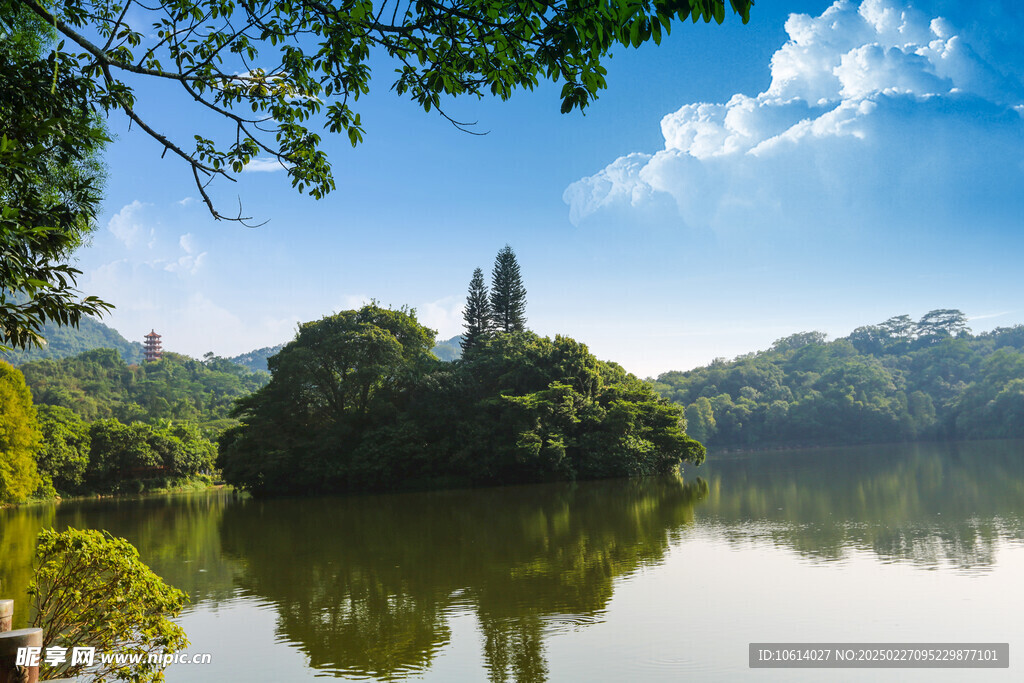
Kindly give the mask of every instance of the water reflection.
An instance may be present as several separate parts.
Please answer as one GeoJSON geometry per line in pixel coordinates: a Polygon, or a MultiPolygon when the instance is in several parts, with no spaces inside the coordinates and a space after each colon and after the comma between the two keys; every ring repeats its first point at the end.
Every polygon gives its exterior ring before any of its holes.
{"type": "MultiPolygon", "coordinates": [[[[643,566],[663,563],[670,549],[692,543],[725,544],[745,553],[743,561],[753,565],[777,549],[805,557],[810,563],[833,567],[855,554],[937,571],[984,573],[996,566],[1000,547],[1024,539],[1024,441],[855,448],[720,457],[681,478],[669,478],[366,497],[254,500],[218,493],[113,501],[105,500],[0,510],[0,577],[5,595],[19,598],[28,582],[34,536],[44,526],[102,528],[130,540],[159,575],[189,593],[197,611],[215,611],[220,602],[241,596],[274,611],[279,646],[299,649],[318,675],[388,679],[424,674],[455,639],[455,619],[470,619],[480,633],[476,651],[492,681],[542,681],[551,678],[548,645],[558,635],[603,621],[615,588],[643,566]]],[[[702,567],[708,590],[731,590],[716,583],[715,567],[702,567]]],[[[685,562],[693,554],[673,553],[673,562],[685,562]]],[[[247,647],[227,639],[215,647],[247,647]]],[[[265,672],[287,680],[289,671],[265,672]]]]}
{"type": "Polygon", "coordinates": [[[641,481],[623,481],[388,496],[294,500],[252,501],[226,509],[222,523],[224,550],[246,566],[238,581],[249,591],[273,600],[278,609],[280,634],[303,649],[315,669],[349,675],[391,678],[426,668],[451,636],[448,620],[453,611],[473,610],[484,636],[483,652],[492,680],[542,681],[547,674],[543,642],[545,616],[579,615],[585,622],[601,612],[612,595],[613,581],[646,563],[659,562],[669,546],[668,531],[692,523],[694,505],[708,494],[705,482],[685,483],[677,477],[641,481]]]}
{"type": "Polygon", "coordinates": [[[59,505],[34,505],[0,511],[0,591],[7,597],[16,598],[15,628],[26,625],[30,617],[25,608],[29,603],[25,591],[31,576],[31,565],[36,535],[44,528],[64,529],[69,527],[103,529],[116,536],[126,538],[139,549],[141,558],[168,583],[184,591],[194,606],[201,603],[210,606],[234,595],[234,577],[239,568],[220,552],[220,517],[233,498],[230,492],[210,491],[192,494],[113,499],[93,499],[67,502],[59,505]]]}
{"type": "Polygon", "coordinates": [[[730,543],[765,542],[791,548],[814,560],[833,561],[845,559],[852,549],[869,550],[884,561],[907,561],[927,569],[947,566],[980,572],[993,565],[999,539],[1024,539],[1024,444],[1018,440],[935,444],[917,444],[811,450],[785,453],[758,453],[716,459],[701,473],[709,479],[710,494],[700,510],[701,527],[730,543]]]}

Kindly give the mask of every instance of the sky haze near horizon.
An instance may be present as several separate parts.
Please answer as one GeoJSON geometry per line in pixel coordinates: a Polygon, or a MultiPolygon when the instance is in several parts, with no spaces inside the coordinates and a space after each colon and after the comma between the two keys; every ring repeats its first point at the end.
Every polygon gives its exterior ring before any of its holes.
{"type": "MultiPolygon", "coordinates": [[[[449,107],[454,118],[478,122],[485,136],[468,135],[389,92],[387,64],[377,64],[370,94],[357,103],[367,130],[365,142],[354,150],[340,137],[327,144],[338,188],[319,203],[292,190],[284,173],[256,163],[232,187],[218,186],[214,194],[224,214],[237,205],[266,224],[255,229],[213,220],[198,199],[187,168],[115,116],[104,214],[92,245],[78,254],[82,289],[118,306],[104,321],[133,341],[155,328],[167,349],[199,357],[209,350],[225,357],[290,340],[298,324],[375,299],[384,305],[409,305],[443,339],[461,332],[461,309],[474,267],[489,273],[497,251],[508,242],[517,254],[527,290],[527,325],[542,335],[567,334],[642,377],[763,349],[790,333],[819,329],[834,337],[905,312],[916,318],[937,307],[962,309],[975,332],[1024,322],[1024,280],[1019,276],[1024,203],[1024,9],[1010,2],[979,5],[941,0],[785,3],[760,0],[746,26],[729,14],[723,26],[682,23],[662,45],[618,50],[608,65],[609,87],[584,115],[559,115],[558,86],[547,84],[509,100],[459,100],[449,107]]],[[[160,130],[188,137],[207,122],[170,92],[148,85],[138,101],[160,130]]]]}

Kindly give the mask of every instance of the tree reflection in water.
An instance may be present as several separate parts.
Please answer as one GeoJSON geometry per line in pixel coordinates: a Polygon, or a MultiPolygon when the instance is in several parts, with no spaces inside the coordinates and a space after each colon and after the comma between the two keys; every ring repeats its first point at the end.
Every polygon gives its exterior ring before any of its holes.
{"type": "MultiPolygon", "coordinates": [[[[1001,546],[1024,540],[1024,441],[896,445],[713,457],[697,472],[706,479],[659,478],[381,496],[254,500],[216,492],[132,500],[85,501],[0,510],[0,583],[5,597],[24,600],[36,533],[46,526],[108,529],[136,544],[144,560],[168,582],[189,592],[195,611],[216,611],[221,602],[245,595],[274,605],[279,640],[306,653],[312,670],[328,675],[396,679],[423,673],[452,640],[455,619],[475,620],[480,632],[479,652],[493,681],[543,681],[550,675],[545,646],[564,624],[577,628],[603,619],[617,581],[642,566],[663,562],[668,549],[694,543],[727,543],[757,561],[759,552],[794,551],[814,564],[830,564],[859,553],[879,560],[971,574],[991,570],[1001,546]]],[[[15,616],[21,625],[30,616],[19,609],[15,616]]],[[[245,649],[245,641],[217,645],[245,649]]],[[[714,567],[700,568],[713,580],[714,567]]]]}
{"type": "Polygon", "coordinates": [[[222,548],[246,566],[239,580],[245,589],[276,603],[279,634],[301,647],[316,670],[389,679],[425,669],[451,638],[448,618],[470,604],[483,632],[483,653],[492,681],[542,681],[547,679],[543,634],[546,617],[565,615],[598,616],[612,595],[613,581],[647,564],[660,562],[669,546],[669,531],[691,523],[695,504],[708,495],[703,480],[688,483],[675,476],[655,479],[365,497],[254,501],[226,509],[222,524],[222,548]]]}
{"type": "Polygon", "coordinates": [[[813,560],[827,562],[845,559],[854,550],[869,551],[884,561],[904,561],[929,569],[948,567],[976,573],[994,565],[996,545],[1007,538],[1024,539],[1024,442],[1015,440],[916,444],[899,444],[756,454],[712,459],[702,473],[709,478],[710,495],[700,510],[700,528],[732,544],[768,542],[775,546],[790,547],[813,560]]]}

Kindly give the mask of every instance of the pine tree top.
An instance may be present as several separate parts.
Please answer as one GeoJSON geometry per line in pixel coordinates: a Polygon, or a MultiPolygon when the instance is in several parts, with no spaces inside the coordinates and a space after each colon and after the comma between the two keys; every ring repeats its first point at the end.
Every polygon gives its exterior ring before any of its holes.
{"type": "Polygon", "coordinates": [[[490,300],[495,330],[503,332],[521,331],[525,329],[525,315],[526,291],[523,285],[519,266],[515,255],[510,245],[506,244],[497,254],[492,274],[492,281],[490,300]]]}

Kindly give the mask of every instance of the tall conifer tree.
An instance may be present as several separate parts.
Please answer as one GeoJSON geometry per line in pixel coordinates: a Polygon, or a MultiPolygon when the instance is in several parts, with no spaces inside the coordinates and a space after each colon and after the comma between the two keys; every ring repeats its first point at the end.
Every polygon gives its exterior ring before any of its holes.
{"type": "Polygon", "coordinates": [[[461,342],[461,346],[464,352],[477,345],[490,331],[492,323],[491,307],[481,268],[476,268],[473,273],[463,314],[464,318],[466,331],[461,342]]]}
{"type": "Polygon", "coordinates": [[[525,319],[526,291],[523,285],[518,264],[515,255],[508,244],[498,252],[492,274],[492,282],[490,297],[494,330],[506,333],[525,330],[525,319]]]}

